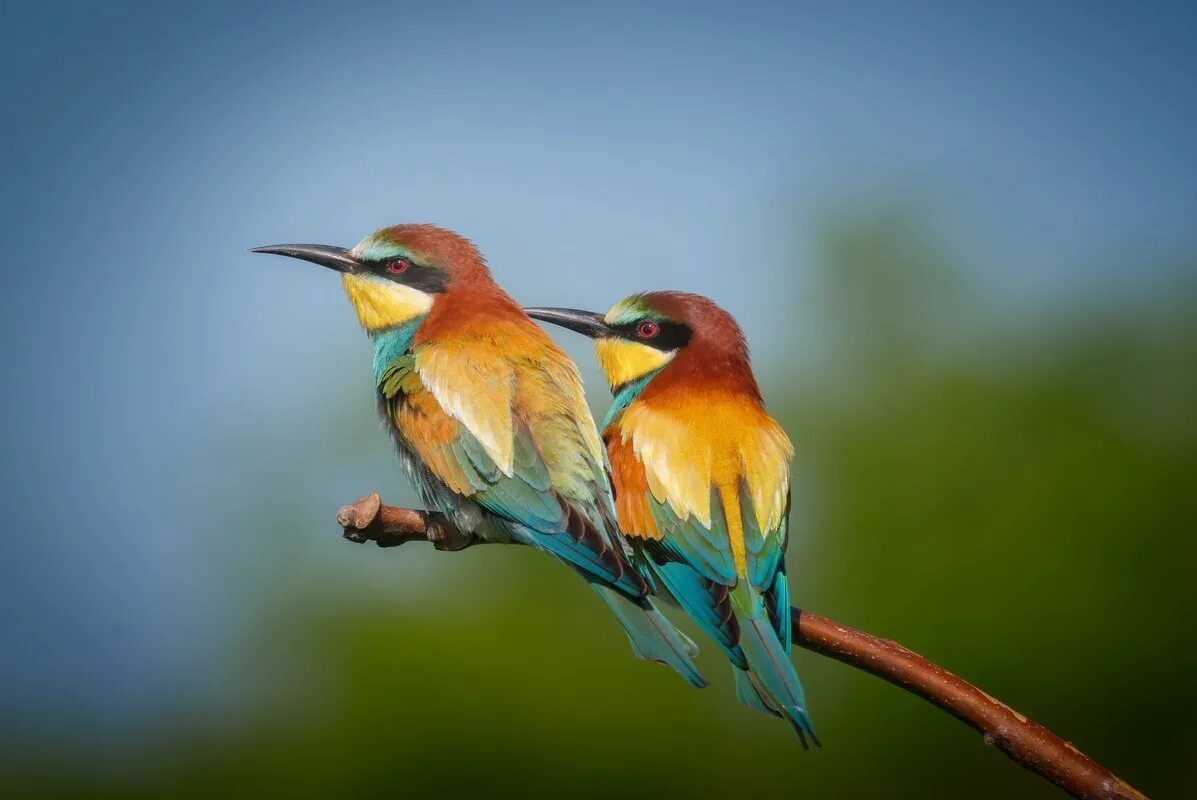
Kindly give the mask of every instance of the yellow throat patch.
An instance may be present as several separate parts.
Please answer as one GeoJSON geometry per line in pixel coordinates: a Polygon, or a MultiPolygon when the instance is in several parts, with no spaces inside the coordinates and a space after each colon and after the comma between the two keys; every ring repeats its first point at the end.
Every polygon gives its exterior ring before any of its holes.
{"type": "Polygon", "coordinates": [[[612,338],[600,338],[595,341],[596,357],[611,386],[616,387],[633,381],[667,364],[673,357],[673,352],[665,352],[641,343],[612,338]]]}
{"type": "Polygon", "coordinates": [[[342,279],[345,291],[356,312],[362,326],[369,332],[401,325],[428,312],[432,305],[433,299],[431,295],[414,288],[368,275],[344,273],[342,279]]]}

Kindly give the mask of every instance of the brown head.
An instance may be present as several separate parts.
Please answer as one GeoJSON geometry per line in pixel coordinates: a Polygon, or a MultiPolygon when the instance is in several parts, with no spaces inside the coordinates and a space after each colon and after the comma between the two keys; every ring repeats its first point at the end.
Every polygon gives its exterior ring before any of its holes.
{"type": "Polygon", "coordinates": [[[432,314],[436,306],[452,295],[463,298],[486,296],[492,305],[516,307],[514,303],[494,282],[483,258],[471,241],[449,230],[430,224],[401,224],[378,230],[350,249],[335,246],[302,244],[259,247],[251,252],[274,253],[313,262],[340,272],[345,290],[364,328],[371,332],[394,328],[432,314]]]}
{"type": "Polygon", "coordinates": [[[643,384],[659,375],[670,384],[692,385],[697,390],[721,387],[748,392],[759,399],[759,391],[750,367],[748,346],[741,329],[730,314],[706,297],[679,291],[656,291],[633,295],[619,302],[605,314],[557,308],[534,308],[526,310],[529,316],[574,330],[595,339],[598,360],[614,393],[633,384],[643,384]]]}

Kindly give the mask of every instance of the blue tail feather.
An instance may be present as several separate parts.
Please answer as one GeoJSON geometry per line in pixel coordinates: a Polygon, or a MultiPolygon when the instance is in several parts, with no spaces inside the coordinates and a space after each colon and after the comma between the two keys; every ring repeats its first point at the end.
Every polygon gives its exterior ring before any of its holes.
{"type": "Polygon", "coordinates": [[[724,650],[735,665],[743,669],[748,668],[743,654],[735,643],[737,636],[734,617],[725,619],[712,594],[711,583],[688,565],[675,562],[667,562],[662,564],[651,563],[652,570],[682,607],[724,650]]]}
{"type": "Polygon", "coordinates": [[[757,711],[776,717],[780,717],[781,713],[771,706],[768,701],[754,683],[750,671],[733,667],[733,672],[738,700],[743,704],[757,711]]]}
{"type": "MultiPolygon", "coordinates": [[[[803,688],[786,649],[784,649],[770,618],[762,597],[748,586],[742,584],[732,592],[732,603],[736,610],[740,625],[740,645],[755,680],[752,685],[759,690],[762,697],[756,698],[779,711],[792,725],[805,748],[808,736],[817,746],[819,742],[807,712],[803,688]]],[[[750,700],[747,705],[758,707],[750,700]]]]}
{"type": "Polygon", "coordinates": [[[591,582],[591,586],[621,623],[637,656],[643,659],[663,663],[671,667],[686,679],[693,687],[702,688],[708,684],[694,663],[693,658],[698,652],[697,646],[679,630],[646,598],[637,603],[623,594],[601,583],[591,582]]]}

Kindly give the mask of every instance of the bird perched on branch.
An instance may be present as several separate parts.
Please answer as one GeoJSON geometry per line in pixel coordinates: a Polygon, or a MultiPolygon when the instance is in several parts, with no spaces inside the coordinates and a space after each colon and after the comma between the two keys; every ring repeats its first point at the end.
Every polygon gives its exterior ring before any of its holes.
{"type": "Polygon", "coordinates": [[[576,366],[495,282],[475,245],[453,232],[427,224],[403,224],[379,230],[352,248],[304,244],[259,247],[252,252],[279,254],[319,264],[340,273],[346,294],[374,345],[373,375],[380,413],[413,482],[430,508],[445,513],[460,530],[494,541],[513,540],[546,551],[581,574],[620,620],[638,656],[670,665],[695,686],[706,685],[692,660],[697,648],[652,605],[650,581],[637,570],[618,532],[600,439],[584,398],[576,366]]]}
{"type": "Polygon", "coordinates": [[[528,308],[528,315],[594,337],[596,353],[615,399],[601,427],[611,467],[619,524],[645,565],[710,636],[716,640],[733,663],[738,696],[748,706],[789,720],[805,748],[808,737],[818,744],[807,712],[803,689],[790,658],[791,618],[785,559],[790,498],[789,472],[793,449],[786,434],[767,412],[751,368],[746,340],[732,316],[707,298],[680,292],[655,292],[628,297],[603,314],[558,308],[528,308]]]}

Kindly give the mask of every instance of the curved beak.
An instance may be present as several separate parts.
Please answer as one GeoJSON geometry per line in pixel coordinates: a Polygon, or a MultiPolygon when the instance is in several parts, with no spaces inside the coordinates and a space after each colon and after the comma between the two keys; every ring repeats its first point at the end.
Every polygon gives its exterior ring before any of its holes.
{"type": "Polygon", "coordinates": [[[351,273],[356,271],[359,265],[347,249],[341,247],[310,244],[286,244],[253,248],[249,252],[276,254],[308,261],[344,273],[351,273]]]}
{"type": "Polygon", "coordinates": [[[532,318],[552,323],[595,339],[616,335],[606,322],[603,315],[593,312],[561,308],[528,308],[524,311],[532,318]]]}

